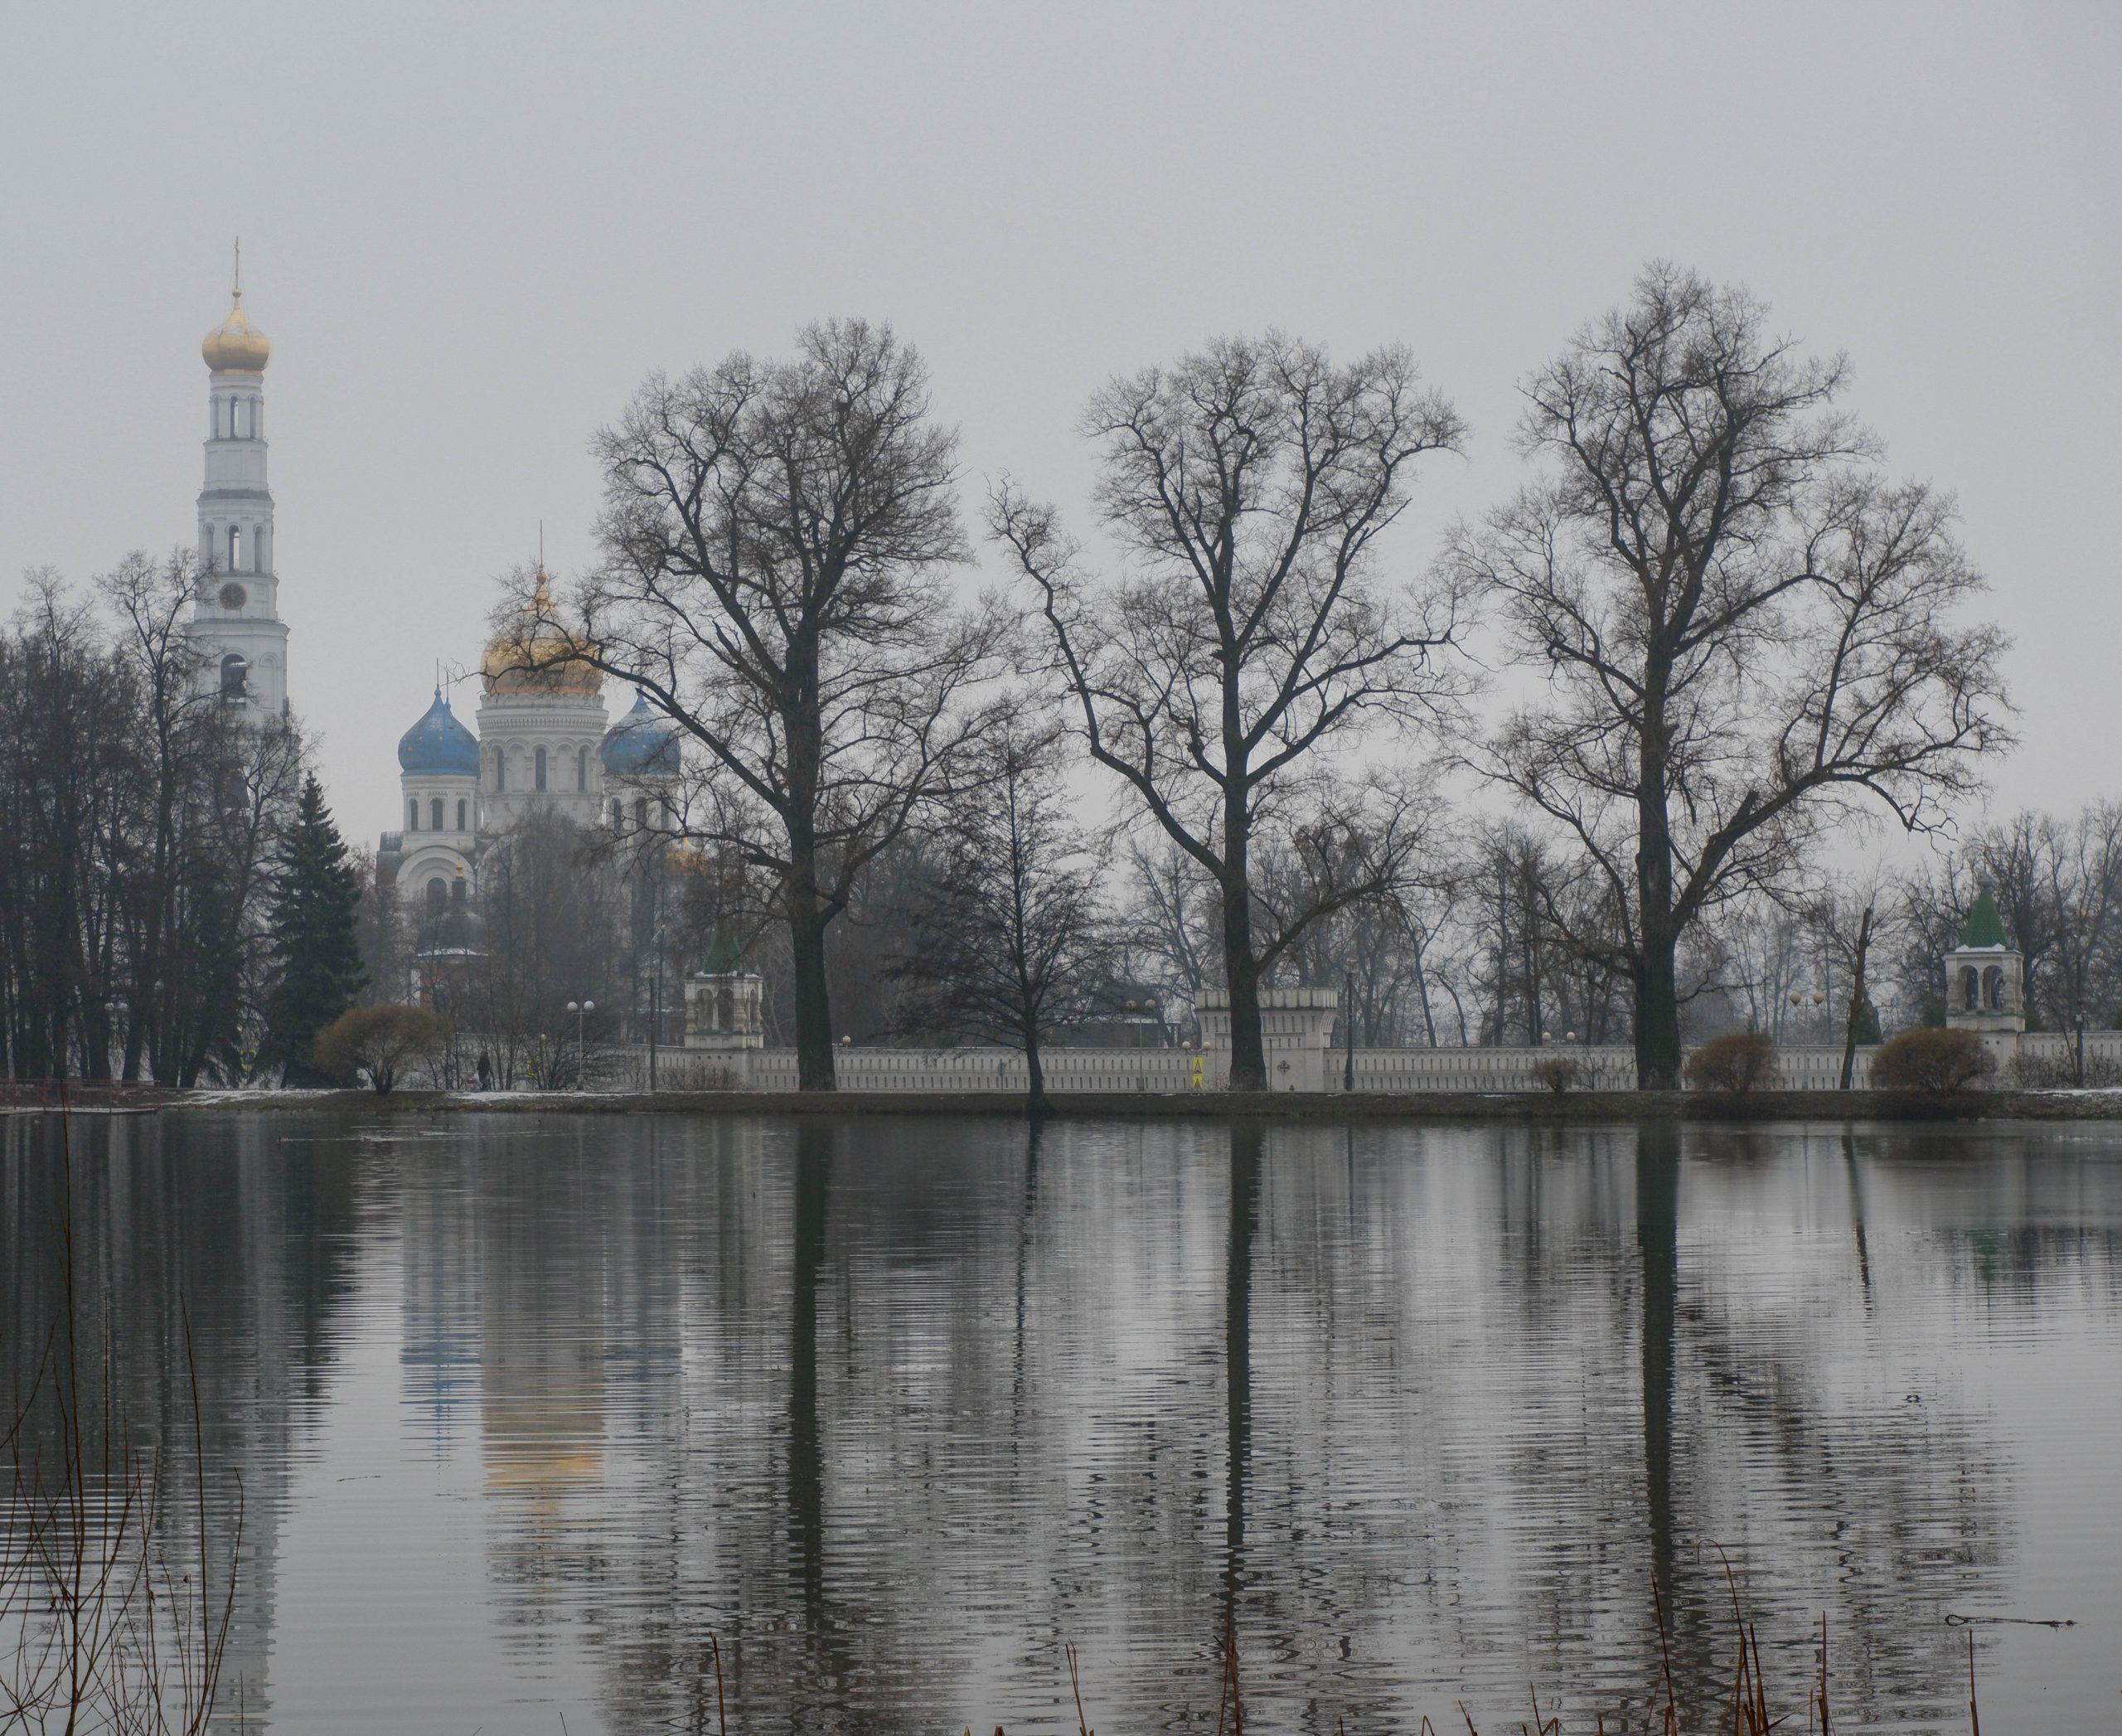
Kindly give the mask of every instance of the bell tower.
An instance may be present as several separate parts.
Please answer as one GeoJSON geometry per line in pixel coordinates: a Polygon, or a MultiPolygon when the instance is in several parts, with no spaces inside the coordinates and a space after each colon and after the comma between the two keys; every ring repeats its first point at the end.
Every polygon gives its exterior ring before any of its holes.
{"type": "Polygon", "coordinates": [[[1950,1028],[1976,1030],[1988,1036],[2016,1036],[2026,1029],[2022,954],[2009,944],[1994,898],[1986,887],[1982,889],[1968,914],[1958,943],[1945,954],[1946,1024],[1950,1028]]]}
{"type": "Polygon", "coordinates": [[[239,244],[231,313],[204,339],[201,353],[211,374],[204,482],[198,499],[200,586],[190,629],[211,660],[205,678],[251,721],[279,718],[288,712],[286,650],[288,629],[278,613],[273,502],[268,486],[262,377],[271,352],[269,341],[242,311],[239,244]]]}

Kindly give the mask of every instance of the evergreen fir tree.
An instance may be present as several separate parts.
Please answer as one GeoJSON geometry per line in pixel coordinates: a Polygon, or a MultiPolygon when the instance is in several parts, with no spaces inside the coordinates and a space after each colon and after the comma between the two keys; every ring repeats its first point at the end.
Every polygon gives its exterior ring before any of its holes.
{"type": "Polygon", "coordinates": [[[313,776],[306,777],[296,815],[282,843],[269,928],[276,978],[269,1005],[267,1039],[260,1060],[281,1069],[287,1084],[304,1085],[332,1084],[313,1064],[311,1049],[317,1032],[346,1011],[366,982],[356,931],[361,882],[313,776]]]}

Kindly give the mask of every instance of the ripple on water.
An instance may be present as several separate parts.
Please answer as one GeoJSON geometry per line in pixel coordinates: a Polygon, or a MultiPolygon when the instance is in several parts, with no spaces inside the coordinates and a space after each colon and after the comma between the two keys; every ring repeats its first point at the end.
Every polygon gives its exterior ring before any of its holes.
{"type": "MultiPolygon", "coordinates": [[[[314,1115],[182,1115],[91,1128],[76,1187],[89,1294],[112,1318],[127,1410],[169,1434],[182,1392],[173,1297],[189,1306],[206,1405],[211,1488],[242,1486],[248,1515],[230,1670],[252,1725],[288,1731],[713,1729],[712,1636],[735,1727],[1073,1729],[1063,1645],[1078,1647],[1089,1721],[1107,1730],[1214,1727],[1226,1631],[1237,1634],[1248,1714],[1260,1729],[1405,1732],[1466,1702],[1482,1723],[1530,1716],[1528,1683],[1572,1720],[1649,1707],[1659,1691],[1652,1584],[1665,1597],[1679,1695],[1707,1705],[1729,1679],[1729,1562],[1785,1704],[1801,1704],[1825,1612],[1843,1729],[1957,1728],[1967,1635],[1946,1612],[2075,1617],[2073,1630],[1977,1626],[1984,1708],[1997,1729],[2072,1731],[2112,1723],[2122,1526],[2105,1481],[2122,1417],[2122,1144],[2086,1129],[1250,1129],[1163,1123],[1057,1125],[1033,1148],[1015,1123],[457,1116],[429,1126],[314,1115]]],[[[49,1150],[36,1123],[15,1122],[0,1226],[12,1281],[9,1353],[18,1370],[54,1301],[49,1150]]]]}

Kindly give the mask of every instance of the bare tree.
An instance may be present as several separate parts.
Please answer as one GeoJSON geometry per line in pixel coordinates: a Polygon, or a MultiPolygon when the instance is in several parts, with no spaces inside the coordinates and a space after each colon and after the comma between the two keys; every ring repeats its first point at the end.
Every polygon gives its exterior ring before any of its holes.
{"type": "Polygon", "coordinates": [[[1965,857],[1972,852],[1940,850],[1897,878],[1891,895],[1891,919],[1884,932],[1890,943],[1881,980],[1892,985],[1892,1023],[1905,1026],[1943,1026],[1946,1016],[1942,958],[1956,943],[1967,914],[1982,886],[1965,857]]]}
{"type": "Polygon", "coordinates": [[[2071,1034],[2071,1084],[2080,1089],[2086,1084],[2085,1034],[2089,1018],[2111,1023],[2116,1010],[2118,964],[2122,964],[2122,805],[2110,802],[2090,805],[2072,821],[2056,827],[2056,846],[2051,851],[2047,900],[2053,916],[2055,937],[2049,968],[2036,983],[2058,1028],[2071,1034]]]}
{"type": "MultiPolygon", "coordinates": [[[[1946,871],[1911,883],[1911,904],[1924,909],[1936,938],[1949,943],[1976,890],[1985,887],[1992,892],[2013,946],[2022,955],[2029,1015],[2036,1027],[2075,1034],[2068,1065],[2069,1083],[2086,1084],[2083,1034],[2089,1020],[2102,1026],[2115,1017],[2122,994],[2122,805],[2097,802],[2070,818],[2024,812],[1975,832],[1946,871]]],[[[1939,953],[1933,950],[1927,963],[1935,977],[1939,953]]]]}
{"type": "Polygon", "coordinates": [[[621,939],[620,886],[608,856],[569,819],[548,811],[535,812],[501,836],[482,861],[477,904],[448,902],[420,914],[411,943],[430,1006],[487,1040],[491,1069],[506,1087],[526,1074],[547,1089],[574,1083],[584,1059],[569,1003],[593,1001],[596,1009],[579,1028],[595,1040],[623,1019],[620,972],[627,963],[621,939]]]}
{"type": "Polygon", "coordinates": [[[1872,958],[1875,953],[1888,951],[1897,943],[1894,929],[1899,914],[1891,879],[1881,870],[1833,877],[1799,906],[1798,912],[1818,962],[1819,980],[1830,1003],[1840,1000],[1842,1054],[1840,1089],[1853,1089],[1855,1051],[1860,1043],[1879,1041],[1882,1028],[1873,996],[1872,958]]]}
{"type": "Polygon", "coordinates": [[[925,365],[886,327],[850,320],[807,327],[791,361],[759,361],[741,352],[674,381],[655,375],[593,447],[607,480],[602,564],[565,618],[526,580],[514,586],[526,658],[575,661],[630,681],[694,743],[701,779],[686,825],[715,846],[736,849],[774,876],[792,954],[799,1081],[807,1090],[834,1085],[825,939],[865,866],[896,839],[970,727],[959,697],[993,644],[994,625],[954,612],[945,575],[967,556],[955,501],[956,433],[933,419],[925,365]]]}
{"type": "Polygon", "coordinates": [[[1125,870],[1121,901],[1121,919],[1131,974],[1159,988],[1163,1006],[1192,1010],[1204,989],[1221,981],[1221,951],[1214,907],[1216,885],[1195,859],[1160,834],[1129,836],[1123,847],[1125,870]]]}
{"type": "Polygon", "coordinates": [[[1025,1056],[1031,1113],[1048,1108],[1041,1050],[1051,1033],[1104,1008],[1119,955],[1117,936],[1100,902],[1106,861],[1090,834],[1076,822],[1057,749],[1062,737],[1059,726],[1034,715],[999,728],[967,763],[957,788],[944,804],[932,840],[937,872],[908,948],[892,972],[910,992],[901,1016],[917,1028],[956,1031],[1006,1043],[1025,1056]]]}
{"type": "Polygon", "coordinates": [[[1464,424],[1439,394],[1422,388],[1407,352],[1388,347],[1337,369],[1318,347],[1272,335],[1216,342],[1171,366],[1116,380],[1094,397],[1083,425],[1101,453],[1097,506],[1128,565],[1126,577],[1096,581],[1053,512],[1005,482],[990,499],[990,529],[1010,549],[1040,599],[1059,679],[1073,699],[1092,759],[1126,783],[1166,835],[1213,877],[1218,895],[1223,973],[1232,1008],[1232,1089],[1266,1089],[1258,991],[1274,967],[1312,922],[1393,885],[1417,841],[1420,805],[1406,786],[1354,771],[1326,749],[1349,752],[1363,723],[1436,719],[1462,693],[1461,677],[1441,658],[1457,623],[1449,591],[1388,598],[1375,580],[1378,540],[1406,507],[1413,466],[1424,453],[1458,447],[1464,424]],[[1257,900],[1252,857],[1268,841],[1300,866],[1305,895],[1270,914],[1257,900]]]}
{"type": "Polygon", "coordinates": [[[265,977],[261,914],[274,842],[298,779],[303,750],[298,730],[281,719],[251,728],[193,684],[201,672],[182,625],[191,603],[189,560],[131,556],[98,587],[116,618],[115,631],[51,572],[29,575],[24,609],[0,637],[0,1022],[5,1065],[19,1074],[134,1077],[145,1069],[163,1084],[191,1085],[204,1073],[241,1077],[265,977]]]}
{"type": "Polygon", "coordinates": [[[1484,769],[1576,838],[1610,883],[1625,920],[1615,958],[1633,980],[1638,1083],[1674,1089],[1681,1060],[1676,953],[1689,926],[1738,893],[1784,880],[1823,828],[1877,803],[1914,832],[1936,826],[1946,803],[1977,788],[1980,759],[2008,743],[1995,630],[1955,626],[1951,613],[1984,587],[1953,535],[1951,503],[1921,485],[1887,483],[1864,469],[1874,443],[1833,406],[1845,381],[1841,360],[1808,361],[1767,330],[1761,303],[1672,266],[1646,269],[1629,305],[1598,318],[1526,383],[1521,445],[1550,463],[1549,475],[1455,542],[1449,563],[1463,581],[1499,603],[1510,651],[1549,676],[1549,695],[1513,715],[1488,745],[1484,769]]]}

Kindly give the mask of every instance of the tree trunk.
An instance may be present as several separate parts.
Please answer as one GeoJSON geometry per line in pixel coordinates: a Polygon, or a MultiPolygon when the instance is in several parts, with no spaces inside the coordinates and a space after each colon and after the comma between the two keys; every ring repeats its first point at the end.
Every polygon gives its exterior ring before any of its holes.
{"type": "Polygon", "coordinates": [[[1667,926],[1654,933],[1647,929],[1641,941],[1641,955],[1635,982],[1635,1055],[1638,1089],[1648,1090],[1679,1089],[1681,1054],[1678,1010],[1676,956],[1678,938],[1667,926]]]}
{"type": "Polygon", "coordinates": [[[1866,967],[1872,914],[1872,907],[1868,905],[1863,912],[1854,950],[1853,981],[1839,1089],[1846,1092],[1853,1089],[1853,1069],[1859,1021],[1866,1001],[1866,967]]]}
{"type": "Polygon", "coordinates": [[[1028,1078],[1027,1114],[1033,1117],[1043,1116],[1050,1112],[1051,1107],[1045,1089],[1040,1048],[1036,1027],[1029,1027],[1024,1032],[1025,1054],[1028,1078]]]}
{"type": "Polygon", "coordinates": [[[1678,1009],[1676,957],[1679,929],[1674,914],[1672,846],[1665,792],[1666,764],[1662,693],[1655,691],[1645,700],[1645,723],[1640,748],[1637,866],[1640,911],[1640,953],[1636,967],[1635,1034],[1638,1089],[1672,1090],[1679,1088],[1681,1055],[1678,1009]]]}
{"type": "Polygon", "coordinates": [[[799,1090],[831,1091],[836,1088],[825,949],[826,920],[818,906],[814,874],[804,861],[792,873],[787,895],[787,914],[790,928],[799,1090]]]}
{"type": "Polygon", "coordinates": [[[1415,983],[1422,1009],[1427,1045],[1432,1050],[1439,1047],[1436,1024],[1432,1006],[1424,962],[1425,943],[1415,946],[1413,954],[1415,983]]]}
{"type": "Polygon", "coordinates": [[[1252,957],[1248,919],[1242,917],[1235,925],[1226,914],[1226,958],[1231,1047],[1227,1089],[1233,1091],[1262,1092],[1268,1088],[1259,995],[1259,973],[1252,957]]]}

